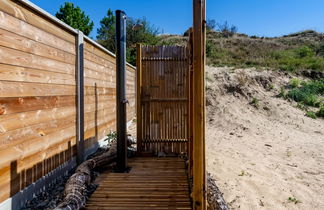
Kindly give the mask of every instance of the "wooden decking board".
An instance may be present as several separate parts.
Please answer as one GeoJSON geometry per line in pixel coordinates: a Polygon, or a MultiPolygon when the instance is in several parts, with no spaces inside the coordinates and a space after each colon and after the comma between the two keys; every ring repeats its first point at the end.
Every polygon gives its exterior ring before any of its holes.
{"type": "Polygon", "coordinates": [[[129,165],[132,170],[128,173],[105,173],[99,176],[98,179],[99,186],[87,202],[86,209],[92,210],[99,209],[113,209],[117,210],[140,209],[160,210],[169,209],[191,209],[191,205],[189,188],[186,171],[185,161],[182,159],[174,157],[159,158],[151,157],[138,157],[129,160],[129,165]]]}

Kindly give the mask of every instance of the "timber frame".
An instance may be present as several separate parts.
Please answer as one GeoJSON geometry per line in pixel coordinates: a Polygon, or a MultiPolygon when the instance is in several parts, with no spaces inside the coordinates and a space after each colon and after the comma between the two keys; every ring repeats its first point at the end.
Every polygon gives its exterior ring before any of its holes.
{"type": "MultiPolygon", "coordinates": [[[[25,153],[23,159],[16,150],[14,141],[8,143],[4,151],[12,155],[2,155],[3,166],[0,170],[5,171],[0,183],[1,188],[0,197],[0,207],[20,208],[25,200],[30,198],[35,193],[43,191],[56,178],[83,161],[98,146],[115,122],[114,108],[116,104],[111,102],[115,95],[116,88],[112,86],[115,80],[115,55],[79,31],[72,28],[38,7],[27,0],[1,0],[0,12],[4,21],[0,21],[0,28],[7,34],[11,33],[21,41],[27,40],[35,45],[21,46],[19,41],[3,41],[1,46],[4,51],[9,53],[3,53],[3,60],[8,68],[13,69],[13,63],[21,68],[14,68],[15,71],[38,72],[38,75],[51,75],[47,78],[54,78],[47,81],[45,76],[39,76],[35,79],[23,76],[26,74],[16,74],[18,80],[8,77],[1,81],[11,91],[2,90],[1,98],[5,99],[7,104],[13,103],[12,98],[19,101],[16,109],[9,109],[1,114],[15,114],[22,117],[21,110],[30,114],[26,117],[35,120],[27,125],[22,125],[11,122],[12,126],[6,131],[23,131],[31,129],[33,125],[46,125],[46,130],[33,134],[32,141],[24,141],[16,137],[25,153]],[[53,130],[50,124],[55,120],[46,117],[50,115],[49,109],[54,110],[52,114],[56,118],[54,125],[59,124],[65,119],[66,124],[61,125],[53,130]],[[42,121],[38,121],[38,110],[44,110],[42,121]],[[59,101],[50,106],[46,104],[55,100],[59,101]],[[31,107],[23,105],[30,102],[35,106],[31,107]],[[13,60],[10,56],[23,58],[13,60]],[[21,83],[19,91],[14,92],[21,83]],[[56,104],[61,104],[58,109],[56,104]],[[34,91],[37,87],[38,93],[34,91]],[[37,159],[42,156],[42,160],[37,159]]],[[[206,0],[193,0],[193,27],[190,34],[190,41],[185,52],[185,56],[179,59],[176,55],[172,58],[160,57],[159,59],[146,57],[142,58],[142,47],[138,45],[138,61],[136,93],[137,114],[142,116],[141,101],[143,79],[141,75],[143,63],[151,61],[179,62],[188,61],[188,67],[179,67],[188,69],[188,94],[184,97],[172,98],[170,104],[177,100],[188,104],[179,108],[187,120],[182,127],[187,130],[185,138],[172,138],[182,145],[185,139],[186,147],[176,154],[188,151],[189,167],[187,172],[184,160],[173,157],[169,160],[161,158],[141,159],[132,163],[142,169],[135,171],[138,176],[134,176],[141,185],[147,181],[141,170],[146,170],[149,175],[151,169],[156,172],[156,182],[160,181],[160,174],[164,173],[168,175],[161,178],[171,179],[171,183],[163,184],[169,188],[173,186],[173,177],[181,172],[182,181],[187,192],[190,184],[191,191],[188,208],[199,209],[206,209],[205,133],[205,31],[205,8],[206,0]],[[155,162],[161,161],[160,166],[155,162]]],[[[133,117],[134,112],[133,108],[135,91],[135,67],[126,63],[126,70],[128,81],[126,87],[130,96],[129,114],[127,118],[133,117]]],[[[137,136],[138,143],[142,145],[144,132],[138,129],[137,136]]],[[[143,126],[144,119],[137,118],[137,127],[143,126]]],[[[172,194],[165,194],[166,199],[170,199],[172,204],[172,194]]],[[[141,154],[142,147],[138,147],[138,153],[141,154]]],[[[154,102],[166,99],[156,98],[154,102]]],[[[190,195],[180,193],[181,197],[190,195]]],[[[146,190],[143,194],[149,196],[146,190]]]]}
{"type": "MultiPolygon", "coordinates": [[[[187,66],[172,64],[172,60],[178,60],[174,56],[159,52],[164,46],[154,47],[137,45],[137,88],[137,141],[138,155],[142,155],[145,150],[151,151],[153,148],[142,147],[148,139],[154,140],[154,137],[147,138],[144,127],[149,123],[160,125],[160,117],[156,118],[158,112],[162,112],[165,116],[165,107],[162,106],[157,109],[152,109],[157,111],[153,112],[153,120],[142,119],[146,112],[152,110],[143,104],[150,100],[151,94],[147,91],[150,87],[155,88],[163,89],[164,85],[160,83],[153,85],[152,81],[156,81],[155,77],[147,76],[148,72],[165,72],[165,70],[155,70],[158,69],[167,69],[167,71],[178,71],[178,68],[188,68],[188,100],[187,101],[188,107],[184,113],[188,121],[180,122],[186,124],[188,132],[188,157],[189,161],[188,168],[188,179],[190,180],[192,205],[193,209],[198,210],[203,210],[207,208],[206,195],[206,180],[205,147],[205,55],[205,39],[206,33],[205,26],[206,20],[205,16],[206,0],[193,0],[193,26],[189,31],[189,40],[187,48],[188,50],[189,65],[187,66]],[[150,61],[155,64],[147,66],[150,61]],[[165,60],[162,55],[169,57],[165,60]],[[165,62],[169,62],[164,68],[165,62]],[[149,99],[144,99],[146,95],[149,99]]],[[[176,91],[176,86],[181,85],[176,83],[168,84],[176,91]]],[[[173,127],[172,118],[167,127],[173,127]]],[[[163,148],[163,140],[157,148],[163,148]]],[[[163,133],[166,128],[162,124],[161,128],[163,133]]],[[[173,139],[168,135],[170,143],[173,139]]],[[[171,110],[177,109],[170,105],[171,110]]],[[[163,80],[167,80],[166,77],[162,76],[163,80]]],[[[175,48],[171,51],[176,52],[175,48]]],[[[154,151],[155,155],[158,152],[154,151]]]]}
{"type": "Polygon", "coordinates": [[[192,44],[192,65],[193,71],[192,86],[195,88],[192,88],[192,145],[192,154],[193,182],[192,189],[193,209],[206,209],[206,185],[205,142],[205,55],[206,19],[206,0],[193,0],[193,21],[192,44]]]}

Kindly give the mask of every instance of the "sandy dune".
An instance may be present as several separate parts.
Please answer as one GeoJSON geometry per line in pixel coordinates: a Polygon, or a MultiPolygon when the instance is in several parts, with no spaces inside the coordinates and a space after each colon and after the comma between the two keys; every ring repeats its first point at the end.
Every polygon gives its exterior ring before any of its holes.
{"type": "Polygon", "coordinates": [[[207,121],[206,142],[207,170],[212,174],[230,207],[234,209],[324,209],[324,119],[318,119],[314,120],[305,116],[304,111],[295,108],[293,103],[276,97],[281,86],[289,81],[289,76],[274,72],[247,70],[243,74],[241,70],[232,70],[225,68],[208,68],[207,79],[207,121]],[[254,97],[258,100],[257,106],[250,103],[254,97]]]}

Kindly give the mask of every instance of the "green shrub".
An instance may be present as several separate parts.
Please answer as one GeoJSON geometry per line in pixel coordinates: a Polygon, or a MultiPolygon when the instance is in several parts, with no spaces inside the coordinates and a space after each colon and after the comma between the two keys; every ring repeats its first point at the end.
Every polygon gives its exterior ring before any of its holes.
{"type": "Polygon", "coordinates": [[[300,47],[295,50],[296,54],[299,58],[311,57],[315,55],[315,53],[313,49],[307,46],[304,46],[300,47]]]}
{"type": "Polygon", "coordinates": [[[281,87],[280,90],[279,97],[287,98],[285,97],[287,97],[287,93],[285,87],[281,87]]]}
{"type": "Polygon", "coordinates": [[[321,80],[305,82],[300,82],[301,87],[295,87],[292,85],[296,85],[297,82],[290,86],[294,87],[287,93],[287,97],[292,99],[296,101],[297,102],[303,102],[303,104],[315,107],[319,107],[321,105],[322,101],[321,96],[324,95],[324,79],[321,80]]]}
{"type": "Polygon", "coordinates": [[[259,108],[260,104],[258,99],[254,97],[251,102],[251,104],[257,108],[259,108]]]}
{"type": "Polygon", "coordinates": [[[267,66],[278,68],[285,71],[296,72],[294,71],[309,69],[323,71],[324,69],[324,58],[316,55],[318,52],[307,46],[301,46],[303,47],[295,48],[296,49],[279,50],[269,53],[269,57],[267,62],[267,66]]]}
{"type": "Polygon", "coordinates": [[[109,144],[116,140],[117,138],[117,132],[109,132],[111,133],[107,134],[107,136],[105,140],[106,142],[107,140],[109,144]]]}
{"type": "Polygon", "coordinates": [[[315,107],[319,107],[319,103],[320,104],[318,96],[311,94],[309,95],[307,95],[305,99],[304,103],[307,105],[315,107]]]}
{"type": "Polygon", "coordinates": [[[282,87],[279,95],[280,97],[289,98],[297,102],[298,102],[297,107],[303,110],[307,110],[306,116],[316,119],[316,117],[324,117],[324,79],[319,80],[307,81],[301,81],[296,79],[292,79],[290,82],[290,89],[287,94],[286,92],[286,88],[282,87]],[[317,107],[319,107],[318,111],[314,112],[315,111],[307,111],[308,109],[309,110],[308,106],[317,107]]]}
{"type": "Polygon", "coordinates": [[[316,54],[319,56],[323,56],[324,58],[324,44],[319,44],[321,45],[317,46],[316,50],[316,54]]]}
{"type": "Polygon", "coordinates": [[[288,201],[293,203],[296,204],[301,203],[301,201],[293,197],[289,197],[288,200],[288,201]]]}
{"type": "Polygon", "coordinates": [[[306,112],[306,116],[311,118],[316,119],[317,118],[315,112],[311,111],[307,111],[309,112],[306,112]]]}
{"type": "Polygon", "coordinates": [[[304,105],[301,101],[301,103],[297,103],[297,108],[301,109],[302,110],[307,110],[307,107],[305,105],[305,103],[304,105]]]}
{"type": "Polygon", "coordinates": [[[301,84],[301,80],[297,78],[292,78],[294,79],[291,79],[289,83],[291,87],[295,88],[300,86],[301,84]]]}
{"type": "Polygon", "coordinates": [[[320,117],[324,118],[324,105],[322,105],[316,114],[319,118],[320,117]]]}
{"type": "Polygon", "coordinates": [[[273,90],[275,88],[274,84],[270,84],[268,88],[269,90],[273,90]]]}

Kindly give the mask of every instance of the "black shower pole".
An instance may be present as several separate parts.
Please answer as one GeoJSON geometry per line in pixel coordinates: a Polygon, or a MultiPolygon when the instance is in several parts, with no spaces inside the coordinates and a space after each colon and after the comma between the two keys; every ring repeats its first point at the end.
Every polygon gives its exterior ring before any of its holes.
{"type": "Polygon", "coordinates": [[[120,10],[117,10],[116,13],[116,71],[117,79],[116,85],[117,95],[116,99],[117,111],[117,172],[124,172],[127,167],[127,136],[126,131],[127,133],[126,122],[126,105],[127,101],[126,96],[126,52],[126,13],[120,10]]]}

